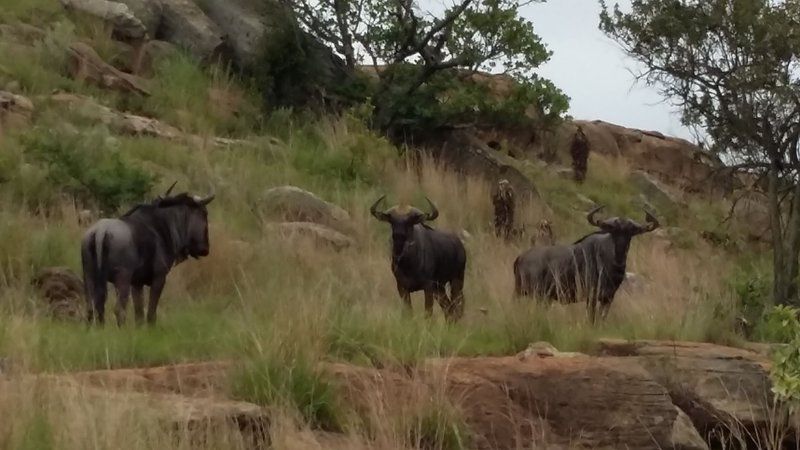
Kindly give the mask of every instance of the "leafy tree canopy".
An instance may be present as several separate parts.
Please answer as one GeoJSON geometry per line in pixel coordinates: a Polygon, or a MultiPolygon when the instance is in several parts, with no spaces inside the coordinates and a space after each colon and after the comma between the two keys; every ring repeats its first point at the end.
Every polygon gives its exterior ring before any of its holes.
{"type": "Polygon", "coordinates": [[[533,70],[548,60],[551,54],[534,31],[532,23],[519,15],[519,9],[526,4],[519,0],[461,0],[439,11],[423,8],[416,0],[283,0],[293,11],[304,30],[336,51],[353,72],[368,64],[376,81],[374,88],[369,94],[375,107],[374,119],[378,128],[389,129],[396,126],[413,127],[422,124],[431,125],[430,117],[440,118],[436,124],[458,117],[463,118],[466,111],[481,111],[483,100],[459,94],[475,94],[476,90],[459,83],[478,71],[508,74],[519,83],[508,105],[492,105],[510,116],[525,116],[525,107],[519,107],[518,98],[538,99],[540,104],[539,118],[552,119],[560,117],[567,109],[567,98],[548,81],[535,76],[533,70]],[[454,113],[455,104],[461,109],[454,113]]]}
{"type": "Polygon", "coordinates": [[[769,181],[771,229],[774,252],[774,299],[780,303],[797,302],[798,254],[800,250],[800,157],[797,150],[800,137],[800,71],[797,64],[800,51],[800,3],[793,1],[754,0],[633,0],[630,12],[623,12],[618,5],[612,10],[601,0],[602,10],[600,28],[620,44],[625,52],[645,66],[639,77],[649,84],[658,87],[663,95],[682,108],[684,123],[704,129],[713,142],[713,149],[734,161],[735,165],[769,181]]]}

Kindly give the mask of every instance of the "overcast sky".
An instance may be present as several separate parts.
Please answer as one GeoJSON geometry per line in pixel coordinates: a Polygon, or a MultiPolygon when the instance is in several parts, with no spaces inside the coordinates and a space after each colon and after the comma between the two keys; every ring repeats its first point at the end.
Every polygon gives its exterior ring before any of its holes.
{"type": "MultiPolygon", "coordinates": [[[[598,28],[600,6],[597,0],[549,0],[545,3],[527,5],[521,13],[533,23],[536,31],[554,54],[549,62],[536,72],[551,80],[570,97],[570,114],[577,119],[593,120],[598,119],[631,127],[659,131],[665,134],[682,137],[694,141],[691,132],[682,126],[675,108],[663,102],[663,98],[653,89],[635,82],[629,70],[638,68],[635,62],[625,56],[616,43],[606,37],[598,28]]],[[[617,0],[623,9],[630,5],[630,0],[617,0]]],[[[609,5],[614,5],[614,0],[608,0],[609,5]]]]}

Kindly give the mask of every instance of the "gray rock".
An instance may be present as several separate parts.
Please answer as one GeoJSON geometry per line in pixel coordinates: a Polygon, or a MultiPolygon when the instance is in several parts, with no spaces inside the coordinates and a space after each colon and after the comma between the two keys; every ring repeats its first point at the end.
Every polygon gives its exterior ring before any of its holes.
{"type": "Polygon", "coordinates": [[[647,202],[655,203],[658,207],[670,210],[675,211],[681,206],[682,202],[664,185],[653,176],[643,171],[634,171],[629,178],[630,182],[638,189],[645,198],[647,202]]]}
{"type": "Polygon", "coordinates": [[[292,240],[298,238],[311,238],[317,245],[330,247],[338,251],[346,249],[355,246],[355,241],[351,238],[339,232],[320,224],[308,222],[284,222],[282,223],[270,223],[266,224],[266,228],[280,235],[285,239],[292,240]]]}
{"type": "Polygon", "coordinates": [[[259,55],[260,47],[266,34],[270,33],[275,27],[274,21],[276,16],[267,14],[268,10],[275,11],[282,6],[267,0],[206,0],[202,2],[202,6],[207,15],[224,31],[228,38],[228,43],[232,48],[235,60],[239,67],[247,67],[253,64],[259,55]]]}
{"type": "Polygon", "coordinates": [[[192,0],[161,0],[163,8],[161,29],[157,38],[174,44],[184,49],[202,63],[210,63],[225,55],[226,49],[224,33],[217,24],[211,21],[199,7],[192,0]]]}
{"type": "Polygon", "coordinates": [[[143,23],[126,4],[117,1],[99,0],[59,0],[66,10],[84,13],[101,19],[112,25],[115,33],[120,36],[130,39],[143,39],[147,34],[147,28],[143,23]]]}
{"type": "Polygon", "coordinates": [[[160,0],[116,0],[126,5],[137,19],[141,22],[145,29],[149,38],[154,39],[162,19],[163,8],[160,0]]]}
{"type": "Polygon", "coordinates": [[[324,200],[310,192],[294,186],[281,186],[268,189],[262,197],[258,209],[263,218],[286,222],[311,222],[326,226],[345,234],[352,234],[354,227],[349,213],[338,206],[324,200]]]}

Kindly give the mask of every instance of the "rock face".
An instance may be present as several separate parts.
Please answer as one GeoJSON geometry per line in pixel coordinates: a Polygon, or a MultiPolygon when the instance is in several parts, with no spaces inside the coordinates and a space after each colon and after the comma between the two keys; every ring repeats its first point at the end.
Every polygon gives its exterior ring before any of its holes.
{"type": "Polygon", "coordinates": [[[646,202],[668,212],[677,212],[682,203],[669,189],[653,176],[644,171],[638,170],[630,174],[630,181],[640,192],[646,202]]]}
{"type": "Polygon", "coordinates": [[[534,185],[526,176],[504,159],[501,154],[484,143],[472,134],[465,132],[455,132],[442,144],[431,144],[432,152],[444,163],[457,171],[483,178],[492,186],[496,185],[502,179],[507,179],[512,186],[518,198],[525,200],[541,200],[540,194],[534,185]]]}
{"type": "Polygon", "coordinates": [[[320,224],[309,222],[284,222],[280,223],[271,223],[266,225],[267,229],[275,233],[288,240],[292,241],[298,238],[308,238],[318,245],[332,248],[338,251],[354,246],[355,242],[352,238],[332,229],[320,224]]]}
{"type": "Polygon", "coordinates": [[[34,105],[29,99],[23,96],[0,90],[0,137],[2,137],[4,129],[16,129],[28,124],[34,111],[34,105]]]}
{"type": "Polygon", "coordinates": [[[228,38],[228,42],[233,50],[235,61],[239,67],[250,67],[256,60],[259,55],[259,48],[265,35],[269,33],[274,25],[267,11],[274,11],[282,7],[278,4],[260,0],[206,0],[201,5],[207,14],[224,32],[228,38]]]}
{"type": "Polygon", "coordinates": [[[61,0],[61,4],[68,10],[85,13],[103,20],[112,25],[115,34],[123,38],[137,40],[146,38],[148,30],[145,25],[124,2],[101,0],[61,0]]]}
{"type": "Polygon", "coordinates": [[[151,95],[146,88],[144,80],[132,75],[122,72],[104,61],[93,48],[81,42],[77,42],[70,45],[68,51],[69,71],[71,77],[79,81],[86,81],[103,88],[146,96],[151,95]]]}
{"type": "Polygon", "coordinates": [[[758,192],[748,191],[738,195],[732,210],[734,219],[736,223],[741,225],[750,240],[766,242],[770,241],[771,236],[769,210],[768,208],[769,202],[766,195],[758,192]]]}
{"type": "Polygon", "coordinates": [[[268,189],[261,198],[259,209],[265,218],[287,222],[310,222],[326,226],[345,234],[350,234],[353,230],[353,225],[349,213],[338,206],[321,199],[313,193],[294,186],[281,186],[268,189]]]}
{"type": "MultiPolygon", "coordinates": [[[[518,356],[430,359],[411,370],[363,367],[342,363],[320,363],[320,368],[334,387],[339,400],[370,425],[381,425],[396,418],[413,416],[417,410],[430,411],[432,398],[456,408],[469,430],[471,449],[663,449],[754,448],[781,448],[754,442],[737,441],[729,426],[738,423],[740,436],[775,436],[763,433],[768,425],[780,425],[782,408],[771,406],[767,359],[763,352],[702,343],[604,340],[599,343],[599,356],[560,352],[544,341],[533,344],[518,356]],[[726,436],[735,446],[718,447],[720,436],[726,436]]],[[[221,418],[247,424],[267,440],[269,422],[265,410],[251,404],[224,400],[232,362],[208,362],[152,368],[105,370],[72,374],[67,377],[100,393],[99,388],[117,391],[120,399],[146,399],[163,420],[172,424],[207,423],[221,418]]],[[[795,435],[788,435],[785,448],[795,448],[795,435]]],[[[90,402],[103,395],[86,397],[90,402]]]]}
{"type": "Polygon", "coordinates": [[[162,21],[157,38],[177,45],[187,50],[190,54],[203,63],[208,63],[224,56],[227,51],[223,32],[218,25],[211,21],[197,5],[193,0],[161,0],[163,10],[162,21]]]}
{"type": "MultiPolygon", "coordinates": [[[[203,145],[207,140],[202,137],[184,133],[172,126],[151,118],[121,112],[100,104],[91,98],[74,94],[62,93],[51,95],[50,99],[68,109],[72,113],[86,120],[92,120],[110,127],[115,133],[137,136],[147,136],[156,137],[168,140],[174,140],[194,145],[203,145]]],[[[216,137],[208,138],[211,144],[220,147],[228,147],[238,145],[251,145],[246,141],[216,137]]]]}
{"type": "Polygon", "coordinates": [[[69,269],[64,267],[52,267],[43,269],[33,278],[32,283],[40,295],[49,314],[55,318],[73,320],[80,319],[83,315],[84,295],[82,279],[69,269]]]}
{"type": "Polygon", "coordinates": [[[639,362],[660,384],[666,387],[675,403],[689,415],[698,430],[711,442],[720,436],[739,433],[747,444],[747,439],[768,439],[772,437],[771,425],[780,428],[780,421],[786,420],[780,407],[775,405],[770,389],[769,363],[764,354],[753,350],[738,349],[703,343],[652,341],[641,341],[631,342],[615,340],[604,340],[599,343],[602,354],[626,357],[639,362]]]}
{"type": "Polygon", "coordinates": [[[581,126],[589,141],[590,151],[609,156],[617,156],[625,158],[632,168],[644,171],[688,192],[704,192],[718,194],[729,194],[737,184],[737,180],[731,176],[723,174],[716,175],[714,171],[721,166],[719,161],[705,153],[697,146],[683,139],[667,137],[659,133],[626,128],[601,121],[575,121],[564,125],[557,138],[557,145],[559,154],[565,154],[577,126],[581,126]]]}

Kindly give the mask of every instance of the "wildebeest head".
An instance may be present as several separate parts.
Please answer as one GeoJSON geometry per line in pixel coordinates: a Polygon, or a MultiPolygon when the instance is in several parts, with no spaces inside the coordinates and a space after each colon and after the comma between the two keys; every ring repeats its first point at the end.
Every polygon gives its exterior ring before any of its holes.
{"type": "Polygon", "coordinates": [[[649,212],[645,210],[645,217],[646,225],[642,225],[631,219],[615,217],[603,220],[597,220],[595,215],[605,207],[603,206],[598,206],[588,213],[587,219],[590,224],[597,227],[602,231],[614,235],[622,235],[630,237],[640,234],[652,231],[659,227],[659,221],[649,212]]]}
{"type": "Polygon", "coordinates": [[[428,221],[433,221],[438,217],[439,213],[434,203],[426,197],[426,199],[431,209],[430,213],[426,213],[417,208],[409,206],[395,206],[385,211],[379,211],[378,207],[385,198],[385,194],[377,200],[370,208],[370,213],[377,219],[389,223],[391,227],[392,237],[392,249],[393,257],[398,257],[402,255],[407,246],[413,243],[413,229],[415,225],[428,221]]]}
{"type": "Polygon", "coordinates": [[[185,212],[185,227],[186,247],[184,248],[185,256],[190,256],[196,258],[207,256],[210,250],[210,243],[208,233],[208,218],[207,205],[216,197],[213,193],[205,197],[195,196],[191,196],[186,193],[179,194],[169,197],[172,186],[164,196],[157,198],[153,203],[158,208],[169,208],[175,206],[181,206],[185,212]]]}

